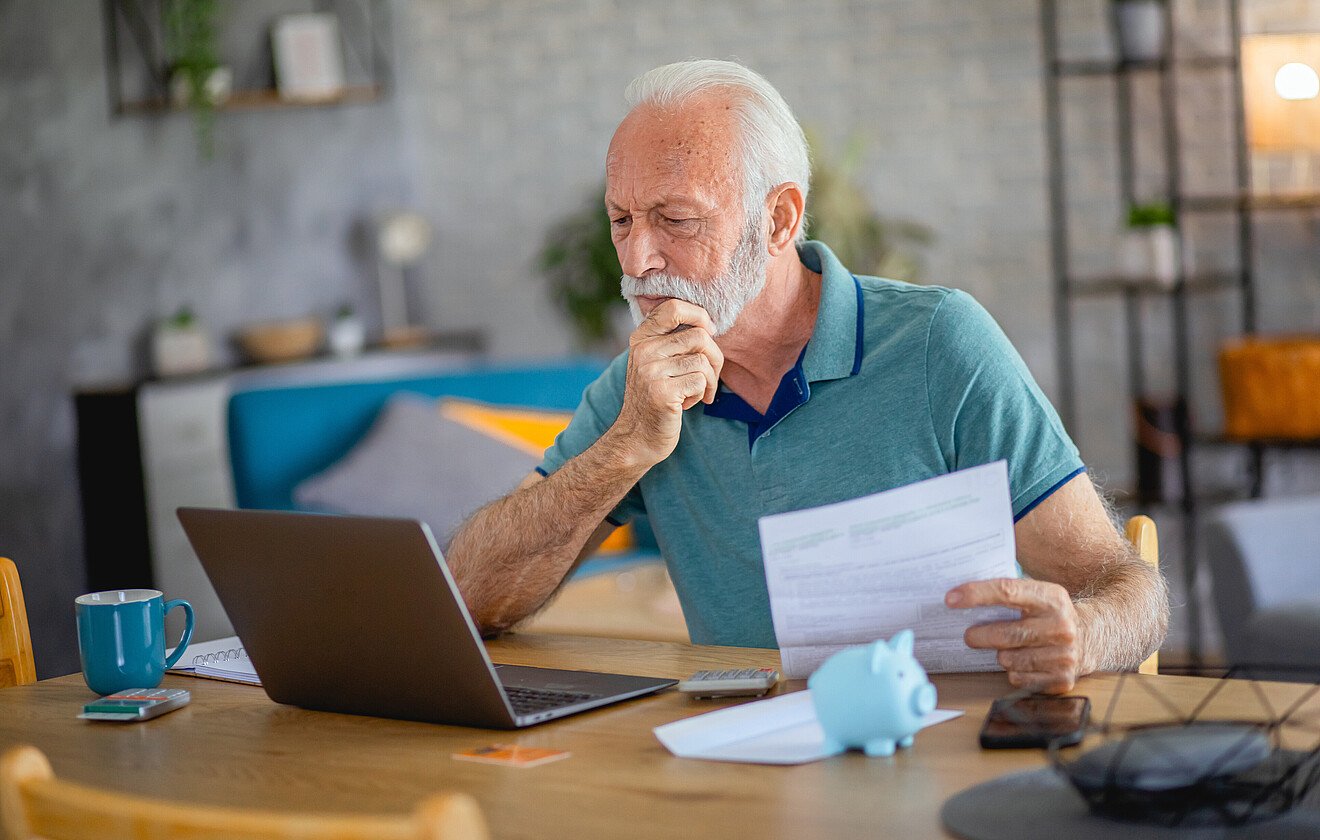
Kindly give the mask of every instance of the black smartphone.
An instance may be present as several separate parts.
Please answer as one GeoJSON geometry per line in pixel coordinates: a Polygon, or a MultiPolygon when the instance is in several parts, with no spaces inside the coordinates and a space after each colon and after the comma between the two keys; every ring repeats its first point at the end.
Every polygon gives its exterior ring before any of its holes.
{"type": "Polygon", "coordinates": [[[1072,746],[1081,742],[1090,714],[1090,698],[1078,696],[1033,695],[1026,696],[1011,695],[994,701],[980,732],[980,744],[983,749],[1044,748],[1055,742],[1060,746],[1072,746]]]}

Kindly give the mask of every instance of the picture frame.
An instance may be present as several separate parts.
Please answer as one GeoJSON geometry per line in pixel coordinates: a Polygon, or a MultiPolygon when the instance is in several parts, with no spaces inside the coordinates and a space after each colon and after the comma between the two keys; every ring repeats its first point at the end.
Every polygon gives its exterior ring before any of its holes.
{"type": "Polygon", "coordinates": [[[272,46],[278,93],[281,99],[292,101],[321,101],[333,99],[343,94],[345,87],[345,75],[338,17],[332,13],[301,13],[281,16],[274,23],[272,31],[272,46]]]}

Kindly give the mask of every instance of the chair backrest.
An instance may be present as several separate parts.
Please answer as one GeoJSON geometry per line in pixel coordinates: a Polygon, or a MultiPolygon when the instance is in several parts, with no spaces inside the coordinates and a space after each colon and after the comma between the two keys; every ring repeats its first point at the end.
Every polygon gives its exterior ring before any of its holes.
{"type": "MultiPolygon", "coordinates": [[[[1127,522],[1125,532],[1127,538],[1137,550],[1142,559],[1158,570],[1159,561],[1158,540],[1156,526],[1153,520],[1143,514],[1130,518],[1127,522]]],[[[1144,674],[1158,674],[1158,650],[1139,665],[1138,672],[1144,674]]]]}
{"type": "Polygon", "coordinates": [[[1320,576],[1316,572],[1320,549],[1320,495],[1290,498],[1243,501],[1218,507],[1206,520],[1203,533],[1217,614],[1230,663],[1248,658],[1245,650],[1238,648],[1242,633],[1254,612],[1320,596],[1320,576]]]}
{"type": "Polygon", "coordinates": [[[0,557],[0,688],[36,682],[36,677],[30,632],[24,599],[16,565],[8,558],[0,557]]]}
{"type": "Polygon", "coordinates": [[[45,756],[33,746],[18,746],[0,756],[0,817],[10,840],[134,840],[148,836],[157,840],[354,840],[487,840],[488,836],[479,808],[471,797],[462,793],[439,794],[423,800],[409,817],[366,817],[290,813],[185,805],[109,792],[56,779],[45,756]]]}

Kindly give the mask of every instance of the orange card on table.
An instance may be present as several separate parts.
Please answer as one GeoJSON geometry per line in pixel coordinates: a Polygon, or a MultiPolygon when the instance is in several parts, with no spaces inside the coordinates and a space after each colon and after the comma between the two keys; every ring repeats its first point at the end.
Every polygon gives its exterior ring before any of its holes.
{"type": "Polygon", "coordinates": [[[544,748],[526,747],[509,744],[497,744],[475,748],[452,754],[453,759],[517,767],[531,767],[570,757],[570,752],[544,748]]]}

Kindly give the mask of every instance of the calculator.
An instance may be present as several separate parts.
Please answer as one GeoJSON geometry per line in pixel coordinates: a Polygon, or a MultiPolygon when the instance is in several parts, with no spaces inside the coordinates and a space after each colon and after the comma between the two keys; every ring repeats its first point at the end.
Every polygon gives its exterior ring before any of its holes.
{"type": "Polygon", "coordinates": [[[779,679],[779,672],[772,668],[749,669],[709,670],[699,671],[677,685],[678,690],[695,698],[709,698],[763,695],[776,685],[779,679]]]}
{"type": "Polygon", "coordinates": [[[127,722],[148,720],[188,704],[191,698],[190,692],[182,689],[129,689],[108,695],[85,705],[79,718],[89,720],[127,722]]]}

